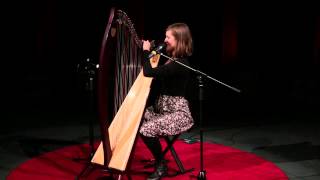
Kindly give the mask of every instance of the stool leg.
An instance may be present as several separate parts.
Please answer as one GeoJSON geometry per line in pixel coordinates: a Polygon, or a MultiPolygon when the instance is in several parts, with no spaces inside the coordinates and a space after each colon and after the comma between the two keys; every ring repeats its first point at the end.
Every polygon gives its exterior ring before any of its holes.
{"type": "Polygon", "coordinates": [[[171,146],[170,150],[179,168],[181,173],[184,173],[185,171],[185,170],[176,152],[172,146],[171,146]]]}
{"type": "Polygon", "coordinates": [[[179,136],[178,135],[174,136],[171,140],[169,137],[165,137],[165,139],[167,143],[167,147],[163,153],[163,157],[165,154],[166,152],[167,154],[167,152],[170,148],[170,150],[178,166],[181,173],[184,173],[185,171],[185,170],[176,152],[173,147],[173,144],[179,136]]]}
{"type": "Polygon", "coordinates": [[[165,155],[168,151],[173,145],[173,144],[176,140],[178,137],[178,135],[177,135],[175,136],[171,139],[167,136],[166,135],[165,139],[167,143],[167,146],[163,152],[162,153],[164,158],[165,155]]]}
{"type": "Polygon", "coordinates": [[[195,169],[193,168],[186,170],[183,165],[178,156],[173,146],[174,142],[178,139],[179,135],[177,135],[170,137],[168,136],[164,137],[165,141],[166,141],[167,145],[165,149],[162,153],[162,156],[165,157],[165,154],[170,150],[172,155],[175,160],[175,161],[178,166],[180,171],[179,171],[173,175],[169,175],[171,176],[175,176],[179,174],[181,174],[192,171],[195,169]]]}

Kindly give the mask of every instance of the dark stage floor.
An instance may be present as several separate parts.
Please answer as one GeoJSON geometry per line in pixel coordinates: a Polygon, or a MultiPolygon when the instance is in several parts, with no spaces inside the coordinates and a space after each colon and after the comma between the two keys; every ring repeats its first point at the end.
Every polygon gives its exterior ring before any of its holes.
{"type": "MultiPolygon", "coordinates": [[[[302,115],[293,117],[290,119],[283,120],[284,117],[270,117],[270,123],[234,123],[231,125],[227,123],[208,125],[204,128],[204,140],[234,147],[241,150],[253,153],[275,163],[280,168],[286,173],[291,180],[313,180],[320,179],[320,124],[315,116],[302,115]]],[[[9,128],[1,127],[0,142],[0,178],[4,179],[9,172],[23,162],[42,153],[54,150],[69,145],[88,142],[89,137],[88,128],[88,123],[90,118],[86,117],[58,116],[43,117],[43,122],[35,125],[24,126],[20,126],[16,128],[9,128]],[[59,123],[54,122],[55,118],[60,118],[59,123]],[[44,123],[47,119],[51,119],[48,123],[44,123]]],[[[189,132],[184,134],[179,138],[192,138],[199,139],[199,129],[196,127],[189,132]]],[[[99,126],[95,124],[95,139],[99,139],[99,126]]],[[[28,119],[21,117],[21,121],[27,124],[28,119]]],[[[265,116],[262,122],[267,122],[265,116]]],[[[259,117],[257,117],[256,121],[259,121],[259,117]]],[[[7,117],[7,120],[11,119],[7,117]]]]}

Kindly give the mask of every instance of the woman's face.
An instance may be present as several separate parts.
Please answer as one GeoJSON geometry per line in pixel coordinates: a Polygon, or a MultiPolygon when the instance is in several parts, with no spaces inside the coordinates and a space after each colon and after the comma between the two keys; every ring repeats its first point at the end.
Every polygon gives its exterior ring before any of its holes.
{"type": "Polygon", "coordinates": [[[167,30],[169,31],[166,31],[166,37],[164,41],[166,44],[166,51],[169,52],[173,52],[174,48],[175,49],[177,42],[174,36],[173,35],[171,30],[167,30]]]}

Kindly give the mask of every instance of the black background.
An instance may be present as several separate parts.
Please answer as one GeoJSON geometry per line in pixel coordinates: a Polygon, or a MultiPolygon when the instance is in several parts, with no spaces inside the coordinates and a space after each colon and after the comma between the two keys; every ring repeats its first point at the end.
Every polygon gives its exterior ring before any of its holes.
{"type": "MultiPolygon", "coordinates": [[[[50,0],[41,1],[14,1],[4,7],[8,10],[3,12],[2,39],[3,52],[2,57],[2,71],[1,100],[3,116],[1,129],[6,130],[17,128],[31,127],[58,123],[63,124],[73,121],[86,122],[86,117],[91,115],[87,95],[77,72],[77,65],[88,58],[98,63],[99,52],[102,38],[108,18],[110,8],[114,6],[125,11],[134,23],[139,36],[144,39],[163,40],[166,26],[176,22],[184,22],[189,25],[193,35],[195,49],[192,61],[192,65],[218,80],[242,90],[238,93],[214,81],[205,81],[203,109],[205,124],[212,125],[222,124],[267,123],[274,121],[290,122],[294,117],[301,117],[301,121],[310,121],[318,115],[317,108],[319,104],[319,49],[316,45],[316,39],[319,34],[319,15],[313,3],[282,3],[274,2],[245,3],[235,0],[206,2],[176,1],[106,1],[99,0],[93,1],[70,2],[50,0]],[[236,24],[237,40],[237,56],[230,61],[223,55],[225,26],[229,19],[236,24]],[[276,119],[267,117],[281,117],[276,119]]],[[[194,115],[197,119],[199,112],[197,82],[195,78],[190,83],[189,96],[194,115]]]]}

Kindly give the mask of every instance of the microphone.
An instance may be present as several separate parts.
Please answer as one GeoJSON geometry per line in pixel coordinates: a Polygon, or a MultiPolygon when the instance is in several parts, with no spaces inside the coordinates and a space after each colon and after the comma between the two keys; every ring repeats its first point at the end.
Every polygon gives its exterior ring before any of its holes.
{"type": "Polygon", "coordinates": [[[149,59],[158,54],[159,54],[162,49],[166,47],[166,44],[165,43],[161,43],[160,45],[153,50],[151,52],[148,56],[149,59]]]}

